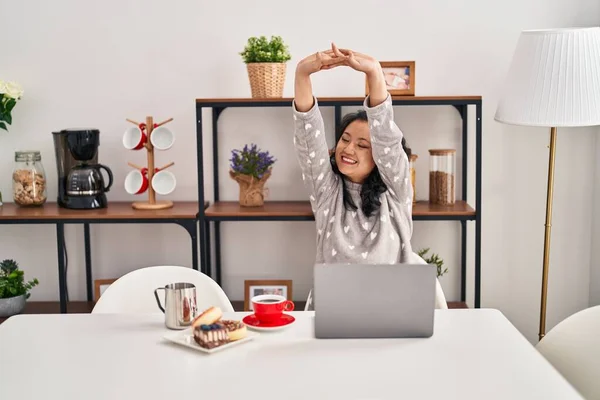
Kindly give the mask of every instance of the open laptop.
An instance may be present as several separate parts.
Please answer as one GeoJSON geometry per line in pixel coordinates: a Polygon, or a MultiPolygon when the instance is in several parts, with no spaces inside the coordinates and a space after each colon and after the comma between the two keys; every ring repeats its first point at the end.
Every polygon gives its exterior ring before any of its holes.
{"type": "Polygon", "coordinates": [[[315,338],[414,338],[429,337],[433,335],[437,267],[430,264],[398,264],[384,265],[362,264],[315,264],[314,269],[314,281],[313,296],[315,315],[315,338]]]}

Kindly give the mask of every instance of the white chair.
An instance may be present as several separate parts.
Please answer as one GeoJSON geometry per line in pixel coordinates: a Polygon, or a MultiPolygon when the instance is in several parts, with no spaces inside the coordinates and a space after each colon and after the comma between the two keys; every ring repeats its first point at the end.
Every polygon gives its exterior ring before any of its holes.
{"type": "Polygon", "coordinates": [[[586,399],[600,399],[600,306],[595,306],[578,312],[563,320],[547,333],[536,346],[538,350],[571,384],[586,399]]]}
{"type": "MultiPolygon", "coordinates": [[[[436,280],[435,309],[448,309],[447,302],[442,288],[440,283],[436,277],[436,280]]],[[[314,310],[313,301],[312,290],[310,290],[307,299],[304,311],[314,310]]],[[[416,253],[413,252],[413,256],[411,260],[408,261],[408,263],[421,264],[428,264],[425,260],[416,253]]]]}
{"type": "Polygon", "coordinates": [[[155,289],[171,283],[184,282],[194,284],[196,288],[197,304],[198,310],[201,311],[211,306],[219,306],[223,312],[233,312],[234,308],[222,288],[212,279],[206,275],[192,268],[177,266],[152,266],[130,272],[113,282],[104,292],[93,308],[92,313],[123,313],[127,314],[138,313],[160,313],[154,294],[155,289]]]}
{"type": "MultiPolygon", "coordinates": [[[[448,309],[448,307],[444,292],[438,279],[436,277],[436,283],[435,306],[436,309],[448,309]]],[[[412,255],[413,255],[412,259],[408,261],[408,263],[419,264],[427,264],[427,262],[420,256],[416,253],[413,252],[412,255]]]]}

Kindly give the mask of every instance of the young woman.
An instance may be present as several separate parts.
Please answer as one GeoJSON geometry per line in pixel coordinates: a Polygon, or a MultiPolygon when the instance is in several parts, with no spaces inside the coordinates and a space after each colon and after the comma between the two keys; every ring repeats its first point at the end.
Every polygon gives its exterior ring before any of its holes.
{"type": "MultiPolygon", "coordinates": [[[[412,218],[412,186],[410,180],[409,162],[402,132],[394,121],[393,107],[380,64],[373,57],[346,49],[339,49],[332,43],[332,49],[320,52],[305,58],[297,64],[295,80],[295,95],[293,103],[294,133],[294,143],[304,182],[308,189],[317,227],[317,263],[356,263],[361,262],[374,264],[425,263],[412,251],[411,240],[413,227],[412,218]],[[342,66],[347,66],[365,74],[369,88],[369,93],[364,102],[364,111],[348,115],[342,119],[340,137],[331,156],[326,141],[323,119],[312,91],[311,75],[317,72],[342,66]]],[[[437,306],[443,307],[439,294],[441,290],[438,282],[438,297],[437,306]]]]}

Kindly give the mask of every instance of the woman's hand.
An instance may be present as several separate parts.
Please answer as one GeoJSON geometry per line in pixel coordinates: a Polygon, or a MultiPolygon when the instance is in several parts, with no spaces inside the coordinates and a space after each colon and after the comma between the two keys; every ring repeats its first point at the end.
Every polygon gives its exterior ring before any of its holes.
{"type": "Polygon", "coordinates": [[[340,53],[339,55],[334,54],[334,50],[321,51],[313,54],[301,60],[296,67],[296,75],[308,76],[321,70],[327,70],[339,66],[344,65],[348,57],[340,53]]]}
{"type": "Polygon", "coordinates": [[[346,49],[340,49],[332,42],[332,49],[318,52],[307,57],[300,61],[296,68],[295,91],[295,102],[299,111],[308,111],[314,104],[311,84],[310,79],[310,75],[318,71],[331,69],[340,66],[348,66],[357,71],[365,73],[369,89],[369,102],[371,107],[380,104],[387,98],[388,94],[382,68],[379,62],[374,58],[365,54],[346,49]]]}
{"type": "Polygon", "coordinates": [[[314,104],[311,81],[310,76],[314,73],[322,70],[326,70],[334,68],[338,66],[345,65],[348,57],[344,56],[337,56],[332,49],[324,51],[318,52],[303,59],[297,64],[295,79],[295,91],[294,102],[298,111],[302,112],[306,112],[312,108],[314,104]]]}
{"type": "Polygon", "coordinates": [[[382,70],[379,62],[374,58],[365,54],[353,51],[349,49],[340,49],[332,42],[332,51],[336,58],[340,59],[340,60],[345,58],[345,64],[357,71],[365,73],[367,75],[380,74],[382,70]]]}
{"type": "Polygon", "coordinates": [[[374,58],[365,54],[346,49],[339,49],[332,43],[332,51],[337,58],[346,57],[345,65],[347,65],[357,71],[365,73],[369,90],[369,106],[373,107],[378,105],[385,101],[388,95],[386,84],[381,64],[374,58]]]}
{"type": "Polygon", "coordinates": [[[378,74],[382,71],[379,62],[374,58],[365,54],[352,51],[348,49],[340,49],[332,42],[332,48],[328,50],[317,52],[301,60],[298,64],[296,69],[296,73],[305,76],[309,76],[317,71],[331,69],[342,65],[349,66],[355,70],[362,72],[368,75],[373,74],[378,74]]]}

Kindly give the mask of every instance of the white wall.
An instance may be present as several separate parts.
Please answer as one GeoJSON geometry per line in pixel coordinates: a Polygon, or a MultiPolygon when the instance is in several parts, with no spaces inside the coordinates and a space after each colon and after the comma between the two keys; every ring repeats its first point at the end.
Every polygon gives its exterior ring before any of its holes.
{"type": "MultiPolygon", "coordinates": [[[[57,179],[50,131],[76,126],[91,126],[101,129],[100,160],[111,167],[118,182],[108,196],[110,201],[132,201],[122,188],[128,161],[143,163],[143,153],[131,153],[121,147],[121,134],[127,126],[125,118],[143,119],[148,114],[158,119],[173,117],[178,140],[171,151],[158,154],[158,164],[174,160],[178,187],[171,200],[196,200],[195,134],[194,99],[200,97],[247,97],[250,93],[245,67],[238,55],[250,35],[279,34],[289,43],[292,55],[284,95],[293,95],[293,68],[301,57],[329,46],[330,41],[374,55],[382,60],[417,60],[417,95],[483,95],[483,201],[482,306],[500,308],[531,341],[537,334],[544,214],[548,131],[503,126],[493,121],[496,103],[520,30],[534,28],[597,25],[600,5],[596,0],[515,1],[343,2],[304,1],[300,4],[277,1],[241,2],[235,7],[225,2],[106,1],[98,3],[72,1],[0,2],[4,34],[0,36],[0,79],[16,80],[25,87],[25,97],[15,110],[12,131],[0,134],[0,190],[9,195],[14,150],[28,148],[41,150],[50,183],[57,179]]],[[[594,130],[582,129],[575,133],[559,131],[548,327],[589,303],[590,241],[577,238],[590,236],[594,169],[594,130]]],[[[315,236],[312,222],[288,223],[223,223],[224,289],[234,299],[242,299],[244,278],[293,278],[295,299],[304,299],[310,286],[315,236]]],[[[238,186],[226,176],[228,152],[254,140],[279,158],[269,185],[271,199],[306,199],[291,145],[290,116],[288,109],[227,110],[220,121],[221,199],[236,200],[238,186]]],[[[111,278],[150,264],[191,264],[189,237],[180,227],[165,225],[97,225],[92,227],[94,278],[111,278]]],[[[55,231],[51,226],[3,226],[1,230],[0,257],[17,259],[30,277],[37,276],[42,284],[33,291],[31,300],[57,300],[55,231]]],[[[418,158],[418,196],[427,196],[427,148],[460,145],[460,120],[452,107],[397,109],[397,119],[418,158]]],[[[446,260],[451,272],[441,281],[449,299],[458,299],[459,252],[458,223],[419,222],[415,223],[414,248],[430,246],[446,260]]],[[[350,70],[335,70],[315,76],[314,86],[317,96],[352,96],[364,93],[364,78],[350,70]]],[[[70,299],[85,299],[82,227],[67,227],[70,299]]],[[[211,141],[205,141],[206,196],[212,197],[211,141]]],[[[469,248],[471,284],[473,231],[471,227],[469,248]]],[[[56,186],[49,186],[49,198],[56,197],[56,186]]],[[[331,110],[326,110],[326,119],[332,120],[331,110]]]]}

